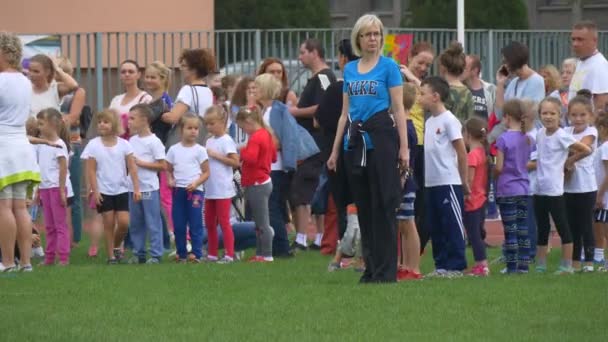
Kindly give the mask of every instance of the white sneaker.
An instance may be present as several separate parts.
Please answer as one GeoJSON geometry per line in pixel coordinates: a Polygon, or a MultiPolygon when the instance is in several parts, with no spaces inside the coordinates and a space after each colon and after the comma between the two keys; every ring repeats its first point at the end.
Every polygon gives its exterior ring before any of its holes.
{"type": "Polygon", "coordinates": [[[433,278],[447,278],[448,276],[448,271],[444,269],[436,269],[436,270],[426,275],[426,277],[433,278]]]}
{"type": "Polygon", "coordinates": [[[0,261],[0,273],[4,273],[15,272],[19,269],[18,268],[16,264],[14,264],[11,266],[4,266],[0,261]]]}
{"type": "Polygon", "coordinates": [[[27,265],[19,266],[19,271],[24,272],[33,272],[33,268],[31,264],[29,264],[27,265]]]}
{"type": "Polygon", "coordinates": [[[225,256],[216,262],[219,264],[229,264],[234,262],[234,259],[228,256],[225,256]]]}
{"type": "Polygon", "coordinates": [[[235,255],[234,259],[237,261],[239,261],[243,259],[244,259],[245,253],[245,251],[235,251],[235,255]]]}
{"type": "Polygon", "coordinates": [[[45,255],[43,248],[40,245],[39,247],[33,248],[32,249],[32,257],[39,258],[43,258],[45,255]]]}
{"type": "Polygon", "coordinates": [[[583,266],[582,271],[584,273],[589,273],[594,272],[594,266],[583,266]]]}

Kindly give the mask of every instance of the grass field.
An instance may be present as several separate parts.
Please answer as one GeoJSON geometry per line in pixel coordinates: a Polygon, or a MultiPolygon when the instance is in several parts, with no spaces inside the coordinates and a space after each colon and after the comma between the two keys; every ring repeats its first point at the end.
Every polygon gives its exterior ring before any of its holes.
{"type": "MultiPolygon", "coordinates": [[[[608,341],[608,274],[578,274],[570,276],[541,275],[507,276],[499,274],[500,265],[494,265],[489,278],[432,279],[388,285],[357,285],[358,275],[351,270],[326,273],[328,258],[312,252],[300,253],[295,259],[266,264],[235,263],[231,265],[199,264],[177,265],[169,262],[159,265],[128,265],[106,266],[103,259],[91,261],[85,257],[86,249],[84,245],[73,253],[70,267],[39,267],[31,274],[0,274],[0,341],[183,341],[196,339],[204,341],[314,341],[369,340],[414,341],[608,341]]],[[[430,271],[432,267],[430,256],[425,256],[423,271],[430,271]]],[[[556,250],[552,254],[554,266],[559,254],[556,250]]],[[[493,248],[489,254],[496,256],[500,249],[493,248]]]]}

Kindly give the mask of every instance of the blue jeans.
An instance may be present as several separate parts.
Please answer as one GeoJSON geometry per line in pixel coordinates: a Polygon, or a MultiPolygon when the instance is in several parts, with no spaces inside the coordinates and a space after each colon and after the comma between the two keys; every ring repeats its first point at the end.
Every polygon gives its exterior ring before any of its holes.
{"type": "Polygon", "coordinates": [[[311,210],[312,214],[317,215],[322,215],[326,214],[327,210],[329,193],[330,189],[329,184],[328,172],[326,167],[323,167],[321,173],[319,177],[319,182],[314,195],[311,202],[311,210]]]}
{"type": "Polygon", "coordinates": [[[133,248],[134,254],[141,258],[146,258],[146,235],[149,235],[150,245],[150,256],[157,258],[161,258],[164,252],[162,230],[162,219],[160,213],[160,193],[158,190],[151,192],[142,192],[142,200],[138,202],[133,201],[133,193],[130,193],[129,202],[130,224],[129,233],[133,248]]]}
{"type": "Polygon", "coordinates": [[[70,180],[74,193],[71,216],[73,228],[73,241],[78,243],[81,239],[82,227],[82,219],[83,215],[82,211],[81,190],[81,186],[82,166],[80,157],[82,150],[82,145],[79,143],[75,143],[71,145],[73,155],[70,159],[69,164],[70,180]]]}
{"type": "MultiPolygon", "coordinates": [[[[233,223],[232,226],[235,240],[234,238],[235,251],[242,251],[247,249],[256,247],[256,230],[255,223],[250,221],[241,222],[233,223]]],[[[219,248],[223,248],[223,241],[222,232],[218,225],[219,248]]],[[[205,236],[204,240],[204,244],[207,244],[207,237],[205,236]]]]}
{"type": "MultiPolygon", "coordinates": [[[[273,255],[285,255],[289,253],[289,243],[284,214],[287,209],[287,199],[285,195],[286,191],[285,192],[286,187],[289,187],[289,179],[288,174],[282,171],[271,171],[271,179],[273,187],[269,200],[269,214],[270,224],[274,231],[273,246],[273,255]]],[[[235,245],[236,243],[236,231],[235,233],[235,245]]]]}
{"type": "Polygon", "coordinates": [[[530,243],[529,232],[527,224],[529,214],[527,209],[528,205],[528,196],[514,196],[512,197],[502,197],[498,199],[504,230],[505,239],[504,250],[504,255],[506,260],[507,272],[512,273],[519,271],[528,271],[528,266],[530,259],[530,243]]]}
{"type": "Polygon", "coordinates": [[[177,253],[180,259],[187,259],[187,231],[189,230],[192,248],[192,252],[198,260],[202,258],[202,250],[203,240],[206,235],[203,224],[204,196],[204,192],[200,191],[189,192],[184,188],[175,188],[173,192],[172,215],[173,217],[175,241],[177,253]]]}

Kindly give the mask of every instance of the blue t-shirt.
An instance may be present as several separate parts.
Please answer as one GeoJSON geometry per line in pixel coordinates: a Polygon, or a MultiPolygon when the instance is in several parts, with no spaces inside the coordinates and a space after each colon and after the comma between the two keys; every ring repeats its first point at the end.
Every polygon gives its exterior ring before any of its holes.
{"type": "MultiPolygon", "coordinates": [[[[512,99],[518,99],[522,100],[527,99],[531,100],[538,104],[545,98],[545,86],[543,77],[536,72],[526,79],[524,81],[518,77],[513,78],[506,87],[504,94],[504,100],[505,102],[512,99]]],[[[502,119],[502,109],[496,111],[498,119],[502,119]]]]}
{"type": "MultiPolygon", "coordinates": [[[[387,109],[391,106],[390,92],[390,88],[402,85],[402,77],[398,66],[394,60],[380,55],[377,65],[368,72],[363,74],[358,72],[357,68],[359,60],[352,61],[347,64],[344,69],[344,80],[343,93],[347,94],[349,98],[349,114],[352,121],[360,120],[364,122],[370,118],[374,114],[387,109]]],[[[373,148],[368,136],[366,133],[365,138],[368,149],[373,148]]]]}

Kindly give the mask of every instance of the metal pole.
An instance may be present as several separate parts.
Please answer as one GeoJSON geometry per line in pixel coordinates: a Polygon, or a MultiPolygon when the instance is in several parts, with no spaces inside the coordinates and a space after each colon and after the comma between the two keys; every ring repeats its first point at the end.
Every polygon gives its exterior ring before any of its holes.
{"type": "Polygon", "coordinates": [[[103,68],[102,33],[98,31],[95,35],[95,62],[96,66],[95,71],[97,91],[97,111],[101,111],[104,105],[103,92],[103,68]]]}
{"type": "Polygon", "coordinates": [[[466,51],[465,42],[465,0],[458,0],[457,5],[457,37],[458,41],[462,44],[464,50],[466,51]]]}

